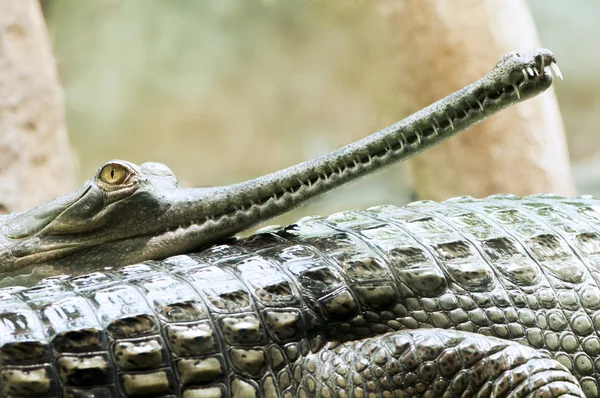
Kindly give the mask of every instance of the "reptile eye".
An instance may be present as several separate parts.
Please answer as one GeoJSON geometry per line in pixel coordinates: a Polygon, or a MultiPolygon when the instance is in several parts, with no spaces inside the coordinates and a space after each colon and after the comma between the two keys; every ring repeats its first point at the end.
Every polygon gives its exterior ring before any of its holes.
{"type": "Polygon", "coordinates": [[[123,183],[130,172],[124,167],[117,164],[110,164],[103,167],[100,173],[100,179],[104,182],[111,185],[117,185],[123,183]]]}

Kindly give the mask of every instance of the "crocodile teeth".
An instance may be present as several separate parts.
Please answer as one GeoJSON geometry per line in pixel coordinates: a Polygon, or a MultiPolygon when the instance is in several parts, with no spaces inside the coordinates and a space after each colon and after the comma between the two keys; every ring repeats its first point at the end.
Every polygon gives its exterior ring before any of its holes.
{"type": "Polygon", "coordinates": [[[484,108],[482,103],[477,98],[476,100],[482,112],[483,110],[484,112],[484,108]]]}
{"type": "Polygon", "coordinates": [[[453,130],[454,128],[454,126],[451,118],[448,116],[447,119],[448,120],[450,125],[453,130]]]}
{"type": "Polygon", "coordinates": [[[387,140],[387,139],[384,140],[386,144],[385,150],[386,148],[386,152],[388,152],[392,151],[393,148],[392,147],[387,140]]]}
{"type": "Polygon", "coordinates": [[[403,151],[404,149],[404,144],[402,140],[398,139],[398,143],[400,144],[400,151],[403,151]]]}
{"type": "Polygon", "coordinates": [[[555,62],[552,62],[550,65],[550,66],[556,75],[562,80],[563,78],[563,76],[558,66],[555,62]]]}
{"type": "Polygon", "coordinates": [[[526,71],[524,70],[526,69],[522,69],[522,71],[524,78],[525,83],[527,83],[529,81],[529,77],[526,71]]]}
{"type": "Polygon", "coordinates": [[[527,69],[527,71],[530,75],[531,76],[533,77],[534,76],[534,72],[532,68],[530,67],[525,68],[527,69]]]}
{"type": "MultiPolygon", "coordinates": [[[[401,144],[407,144],[407,140],[403,132],[402,134],[401,132],[402,140],[401,144]]],[[[402,149],[404,146],[405,145],[402,145],[402,149]]]]}
{"type": "Polygon", "coordinates": [[[520,99],[521,95],[520,97],[520,92],[517,85],[513,83],[512,86],[514,89],[518,98],[520,99]]]}
{"type": "Polygon", "coordinates": [[[465,99],[464,103],[468,106],[466,108],[462,107],[463,113],[464,111],[465,116],[468,116],[468,111],[470,110],[471,106],[465,99]]]}

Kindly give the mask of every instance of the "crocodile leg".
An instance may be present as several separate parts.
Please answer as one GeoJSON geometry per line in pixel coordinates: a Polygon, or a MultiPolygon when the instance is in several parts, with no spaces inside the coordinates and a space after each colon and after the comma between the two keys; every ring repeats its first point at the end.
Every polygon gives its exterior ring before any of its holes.
{"type": "Polygon", "coordinates": [[[309,354],[297,363],[284,369],[279,380],[284,380],[282,397],[290,390],[290,396],[307,397],[365,397],[372,396],[385,397],[410,396],[489,397],[524,397],[528,396],[549,397],[585,397],[578,382],[563,365],[536,350],[507,341],[466,332],[449,331],[437,329],[395,332],[372,338],[344,343],[309,354]],[[293,373],[296,379],[301,378],[298,387],[292,386],[285,389],[293,373]]]}

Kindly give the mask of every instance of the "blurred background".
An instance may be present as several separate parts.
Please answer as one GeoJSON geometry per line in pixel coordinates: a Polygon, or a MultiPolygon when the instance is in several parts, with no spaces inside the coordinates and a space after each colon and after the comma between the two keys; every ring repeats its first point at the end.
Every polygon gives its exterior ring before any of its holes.
{"type": "MultiPolygon", "coordinates": [[[[116,157],[134,162],[157,161],[170,165],[183,186],[208,186],[230,184],[265,174],[322,154],[382,128],[410,114],[397,111],[403,95],[397,90],[395,65],[389,62],[393,42],[381,26],[380,13],[373,1],[286,1],[268,0],[248,2],[233,0],[205,1],[183,0],[40,0],[66,98],[67,129],[75,160],[77,185],[90,177],[102,162],[116,157]]],[[[597,138],[597,127],[600,123],[600,77],[597,44],[600,40],[600,2],[585,0],[528,0],[542,45],[556,52],[565,80],[554,84],[567,134],[570,157],[578,191],[600,195],[600,142],[597,138]]],[[[404,204],[411,200],[411,177],[402,164],[347,187],[275,222],[288,223],[303,214],[321,214],[384,203],[404,204]]]]}

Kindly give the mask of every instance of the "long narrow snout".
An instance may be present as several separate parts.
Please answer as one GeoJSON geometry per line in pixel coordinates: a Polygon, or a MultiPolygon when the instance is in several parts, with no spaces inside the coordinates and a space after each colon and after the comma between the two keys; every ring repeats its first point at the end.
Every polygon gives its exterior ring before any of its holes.
{"type": "Polygon", "coordinates": [[[55,273],[64,270],[72,274],[100,267],[114,267],[188,252],[214,243],[302,204],[335,188],[413,156],[451,137],[507,107],[544,92],[553,82],[552,67],[557,71],[554,55],[549,50],[539,49],[523,54],[511,53],[503,57],[488,75],[477,81],[399,122],[349,145],[317,158],[268,175],[235,185],[212,188],[179,188],[175,177],[169,168],[159,163],[146,163],[139,165],[117,160],[104,163],[92,178],[79,190],[27,212],[9,215],[0,219],[0,274],[36,264],[51,264],[55,273]]]}

